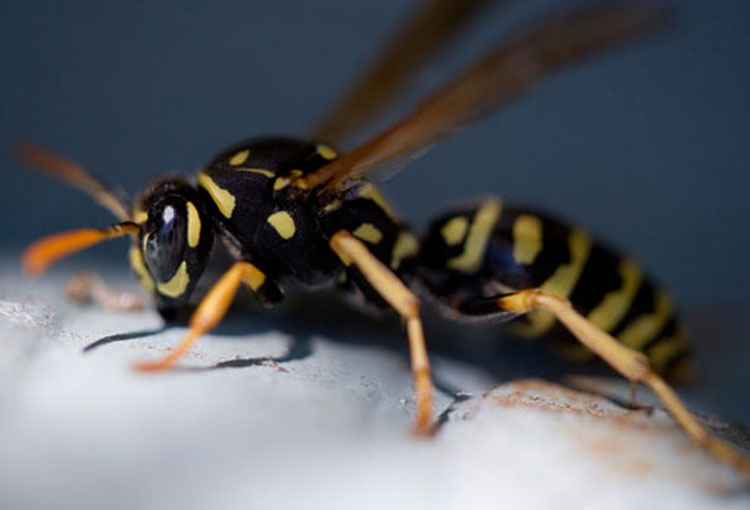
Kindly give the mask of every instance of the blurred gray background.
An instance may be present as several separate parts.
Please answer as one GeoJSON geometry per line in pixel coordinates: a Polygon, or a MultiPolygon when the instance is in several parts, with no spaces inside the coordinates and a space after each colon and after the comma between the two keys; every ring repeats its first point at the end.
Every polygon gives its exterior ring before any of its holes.
{"type": "MultiPolygon", "coordinates": [[[[672,27],[633,46],[554,76],[518,103],[441,144],[383,187],[398,209],[419,227],[443,203],[492,191],[508,200],[537,204],[579,223],[638,257],[673,293],[692,326],[704,375],[701,392],[717,392],[747,384],[750,347],[747,289],[750,285],[747,197],[750,150],[747,126],[750,115],[750,37],[747,1],[681,1],[678,18],[672,27]]],[[[42,177],[22,172],[9,161],[8,146],[14,139],[30,139],[76,158],[100,177],[133,193],[153,176],[172,171],[191,173],[224,146],[259,134],[304,134],[335,100],[415,3],[401,0],[358,1],[338,0],[124,2],[7,0],[0,3],[0,157],[3,181],[0,191],[1,256],[14,259],[29,240],[62,229],[109,224],[111,217],[77,192],[42,177]]],[[[421,73],[406,97],[388,113],[390,119],[509,29],[561,2],[539,0],[493,9],[447,53],[421,73]]],[[[123,240],[93,249],[92,256],[125,262],[123,240]]],[[[729,416],[750,417],[750,398],[740,390],[741,400],[720,407],[729,416]]]]}

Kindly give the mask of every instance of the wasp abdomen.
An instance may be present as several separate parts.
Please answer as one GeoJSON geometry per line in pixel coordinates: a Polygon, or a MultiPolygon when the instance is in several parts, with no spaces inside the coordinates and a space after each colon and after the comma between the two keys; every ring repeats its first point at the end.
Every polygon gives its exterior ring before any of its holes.
{"type": "MultiPolygon", "coordinates": [[[[497,198],[489,198],[480,202],[451,210],[433,221],[423,242],[417,269],[418,279],[437,299],[454,313],[473,319],[510,318],[515,317],[497,308],[492,297],[523,289],[536,288],[568,298],[576,309],[598,326],[625,344],[646,354],[657,371],[683,377],[688,369],[685,359],[688,349],[687,333],[677,318],[670,297],[649,279],[636,261],[621,255],[593,238],[585,230],[569,225],[541,212],[527,208],[503,205],[497,198]]],[[[545,311],[537,310],[516,318],[509,325],[515,333],[532,337],[548,335],[563,339],[572,337],[545,311]]],[[[571,341],[565,351],[584,359],[592,354],[571,341]]]]}

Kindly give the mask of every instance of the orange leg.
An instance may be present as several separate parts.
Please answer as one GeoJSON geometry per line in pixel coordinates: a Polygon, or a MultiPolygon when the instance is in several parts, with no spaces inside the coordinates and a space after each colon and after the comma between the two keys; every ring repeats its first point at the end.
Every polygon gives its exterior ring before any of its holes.
{"type": "Polygon", "coordinates": [[[190,319],[189,330],[180,344],[170,354],[159,360],[136,363],[135,369],[142,371],[156,371],[168,369],[187,352],[198,338],[218,325],[225,315],[234,298],[239,285],[243,282],[256,292],[262,286],[266,278],[264,273],[250,263],[245,261],[235,263],[214,285],[202,300],[190,319]]]}
{"type": "Polygon", "coordinates": [[[419,310],[419,301],[409,289],[383,264],[371,253],[363,243],[346,231],[339,231],[330,239],[330,246],[346,265],[355,264],[373,287],[403,318],[406,323],[412,369],[415,385],[415,397],[417,408],[417,414],[414,429],[415,434],[423,436],[432,434],[432,383],[430,368],[419,310]]]}
{"type": "Polygon", "coordinates": [[[693,417],[677,395],[660,376],[651,370],[648,359],[645,355],[622,344],[574,310],[571,304],[568,300],[558,296],[531,289],[510,294],[498,299],[498,307],[521,314],[537,309],[543,309],[550,312],[584,345],[599,356],[627,379],[635,384],[642,383],[648,386],[660,400],[667,410],[691,438],[721,461],[738,469],[750,478],[750,461],[734,449],[714,437],[693,417]]]}

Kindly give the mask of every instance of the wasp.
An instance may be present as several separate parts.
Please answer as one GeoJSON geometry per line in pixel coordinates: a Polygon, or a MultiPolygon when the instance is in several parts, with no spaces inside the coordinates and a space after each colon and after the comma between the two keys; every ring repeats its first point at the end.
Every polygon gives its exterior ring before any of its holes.
{"type": "Polygon", "coordinates": [[[269,137],[244,141],[219,152],[191,179],[172,177],[153,180],[130,205],[76,163],[40,147],[21,145],[18,156],[28,166],[45,171],[83,190],[118,217],[119,223],[104,229],[80,229],[46,237],[30,246],[23,256],[23,266],[32,276],[42,274],[54,261],[108,239],[131,236],[130,264],[160,313],[168,322],[189,307],[190,298],[200,298],[183,341],[164,358],[136,364],[139,371],[162,371],[174,366],[198,339],[220,324],[241,285],[248,286],[263,304],[274,305],[289,291],[334,288],[353,299],[396,312],[405,324],[413,373],[416,410],[414,432],[428,436],[433,430],[432,381],[420,311],[421,302],[429,302],[449,318],[461,321],[507,322],[515,331],[530,336],[561,335],[575,341],[580,354],[599,357],[632,383],[647,385],[690,437],[721,460],[750,474],[750,461],[709,434],[690,413],[665,380],[686,378],[690,373],[688,336],[668,295],[653,282],[635,260],[620,255],[582,229],[528,206],[507,204],[492,196],[444,210],[420,236],[396,215],[369,177],[378,169],[404,161],[466,125],[511,102],[554,71],[624,43],[660,24],[664,11],[641,5],[614,2],[553,15],[490,48],[486,54],[424,99],[405,116],[351,150],[341,153],[334,147],[395,98],[413,72],[485,6],[486,1],[433,0],[415,14],[361,80],[308,138],[269,137]],[[230,254],[233,263],[199,296],[198,284],[219,247],[230,254]]]}

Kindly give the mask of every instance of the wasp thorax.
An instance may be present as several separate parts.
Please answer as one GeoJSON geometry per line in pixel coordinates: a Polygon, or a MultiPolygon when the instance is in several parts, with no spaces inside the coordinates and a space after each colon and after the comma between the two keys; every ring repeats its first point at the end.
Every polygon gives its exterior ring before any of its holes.
{"type": "Polygon", "coordinates": [[[187,208],[185,199],[178,195],[168,195],[153,204],[148,212],[148,220],[145,225],[142,242],[143,246],[144,261],[154,279],[159,282],[169,281],[176,273],[184,259],[187,242],[187,208]]]}

